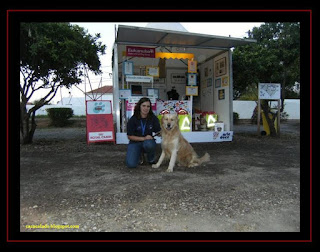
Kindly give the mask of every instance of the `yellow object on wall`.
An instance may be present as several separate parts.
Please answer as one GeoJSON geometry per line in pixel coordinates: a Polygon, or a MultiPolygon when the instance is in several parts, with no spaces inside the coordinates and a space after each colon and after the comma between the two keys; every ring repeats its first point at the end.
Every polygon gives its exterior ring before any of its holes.
{"type": "Polygon", "coordinates": [[[194,54],[190,53],[170,53],[160,52],[156,52],[155,57],[158,58],[165,58],[170,59],[168,58],[177,59],[190,59],[190,61],[193,57],[194,59],[194,54]]]}

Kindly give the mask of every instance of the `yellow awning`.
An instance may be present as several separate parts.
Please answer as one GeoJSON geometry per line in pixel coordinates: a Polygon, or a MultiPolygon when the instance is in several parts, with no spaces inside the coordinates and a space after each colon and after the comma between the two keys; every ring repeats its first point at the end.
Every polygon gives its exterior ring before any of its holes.
{"type": "Polygon", "coordinates": [[[156,53],[155,57],[158,58],[164,58],[171,59],[169,58],[176,59],[187,59],[192,60],[194,58],[194,54],[190,53],[170,53],[160,52],[156,52],[156,53]]]}
{"type": "MultiPolygon", "coordinates": [[[[187,59],[192,60],[194,58],[194,54],[190,53],[178,53],[160,52],[156,52],[155,54],[155,58],[164,58],[171,59],[169,58],[176,59],[187,59]]],[[[126,56],[126,51],[123,51],[122,54],[122,56],[126,56]]]]}

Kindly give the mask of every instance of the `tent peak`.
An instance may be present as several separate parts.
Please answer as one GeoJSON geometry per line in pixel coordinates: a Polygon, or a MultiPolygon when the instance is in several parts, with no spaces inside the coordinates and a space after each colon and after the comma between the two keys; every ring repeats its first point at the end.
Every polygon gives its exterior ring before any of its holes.
{"type": "Polygon", "coordinates": [[[188,32],[188,31],[184,26],[179,23],[175,22],[170,22],[172,23],[148,23],[146,26],[146,28],[160,29],[165,30],[177,31],[184,32],[188,32]]]}

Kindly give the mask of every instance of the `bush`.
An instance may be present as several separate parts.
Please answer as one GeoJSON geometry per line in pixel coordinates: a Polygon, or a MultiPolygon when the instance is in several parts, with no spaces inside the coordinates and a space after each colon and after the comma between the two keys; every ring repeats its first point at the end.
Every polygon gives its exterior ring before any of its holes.
{"type": "Polygon", "coordinates": [[[237,112],[233,112],[233,123],[236,124],[238,123],[239,119],[239,114],[237,112]]]}
{"type": "Polygon", "coordinates": [[[59,127],[63,127],[69,124],[69,123],[68,119],[72,117],[73,115],[73,110],[70,108],[48,108],[46,110],[51,121],[51,126],[59,127]]]}

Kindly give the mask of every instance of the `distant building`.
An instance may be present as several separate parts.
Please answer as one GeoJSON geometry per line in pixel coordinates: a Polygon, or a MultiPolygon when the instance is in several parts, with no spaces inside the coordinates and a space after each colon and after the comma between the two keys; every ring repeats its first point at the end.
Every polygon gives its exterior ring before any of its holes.
{"type": "Polygon", "coordinates": [[[113,103],[113,86],[104,86],[99,88],[85,93],[86,99],[87,100],[111,100],[113,103]]]}
{"type": "Polygon", "coordinates": [[[296,82],[295,83],[293,87],[293,91],[299,95],[300,95],[300,83],[296,82]]]}

